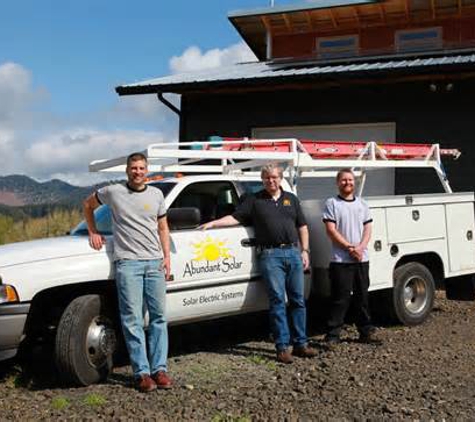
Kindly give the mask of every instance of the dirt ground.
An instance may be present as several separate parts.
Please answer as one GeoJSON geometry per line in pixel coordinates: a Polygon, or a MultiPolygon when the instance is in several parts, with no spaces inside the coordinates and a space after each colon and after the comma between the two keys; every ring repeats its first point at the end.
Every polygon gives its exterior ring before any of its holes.
{"type": "Polygon", "coordinates": [[[380,346],[356,343],[357,333],[350,325],[345,331],[344,342],[329,350],[322,341],[322,333],[317,322],[310,320],[311,341],[320,354],[314,359],[298,359],[290,366],[275,363],[273,345],[269,340],[266,315],[262,314],[173,328],[170,332],[170,372],[176,383],[172,390],[142,394],[131,388],[130,367],[116,368],[107,383],[83,388],[60,388],[46,362],[30,362],[26,370],[15,360],[0,365],[0,420],[151,420],[248,421],[261,420],[284,421],[334,419],[343,420],[475,420],[475,303],[448,301],[439,293],[432,313],[426,323],[412,328],[391,325],[381,326],[377,333],[384,343],[380,346]]]}

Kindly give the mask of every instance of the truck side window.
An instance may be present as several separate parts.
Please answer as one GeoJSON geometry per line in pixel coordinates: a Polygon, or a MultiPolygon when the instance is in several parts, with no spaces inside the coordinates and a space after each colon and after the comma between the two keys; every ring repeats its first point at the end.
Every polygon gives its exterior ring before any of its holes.
{"type": "Polygon", "coordinates": [[[224,181],[217,181],[215,182],[200,182],[194,183],[186,187],[179,195],[172,204],[170,208],[189,207],[195,207],[199,209],[201,214],[201,224],[232,213],[239,202],[235,187],[232,183],[224,181]]]}
{"type": "Polygon", "coordinates": [[[241,191],[244,192],[240,195],[239,202],[240,203],[242,203],[247,196],[255,193],[258,192],[263,189],[263,186],[261,181],[241,181],[240,183],[241,191]]]}

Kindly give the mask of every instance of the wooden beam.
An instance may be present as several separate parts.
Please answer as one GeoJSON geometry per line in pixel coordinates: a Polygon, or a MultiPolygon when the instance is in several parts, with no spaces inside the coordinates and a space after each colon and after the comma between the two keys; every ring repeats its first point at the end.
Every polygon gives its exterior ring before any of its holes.
{"type": "Polygon", "coordinates": [[[404,3],[405,13],[407,21],[409,22],[410,18],[410,6],[409,1],[411,0],[405,0],[404,3]]]}
{"type": "Polygon", "coordinates": [[[311,31],[313,31],[315,29],[314,26],[311,13],[309,11],[305,11],[307,12],[304,12],[307,22],[311,31]]]}
{"type": "Polygon", "coordinates": [[[272,30],[271,25],[267,16],[261,16],[261,20],[264,26],[268,32],[272,33],[272,30]]]}
{"type": "Polygon", "coordinates": [[[432,15],[432,19],[435,19],[436,17],[436,11],[435,0],[431,0],[431,7],[432,15]]]}
{"type": "Polygon", "coordinates": [[[282,15],[286,25],[288,31],[291,32],[293,31],[293,26],[290,20],[288,15],[285,13],[282,15]]]}
{"type": "Polygon", "coordinates": [[[356,20],[359,26],[360,22],[360,18],[358,12],[357,7],[352,7],[351,9],[353,10],[356,20]]]}
{"type": "Polygon", "coordinates": [[[338,23],[334,14],[332,10],[333,9],[329,9],[329,11],[332,23],[334,28],[338,28],[338,23]]]}
{"type": "Polygon", "coordinates": [[[386,24],[386,16],[384,6],[382,3],[379,3],[379,9],[381,20],[383,24],[386,24]]]}

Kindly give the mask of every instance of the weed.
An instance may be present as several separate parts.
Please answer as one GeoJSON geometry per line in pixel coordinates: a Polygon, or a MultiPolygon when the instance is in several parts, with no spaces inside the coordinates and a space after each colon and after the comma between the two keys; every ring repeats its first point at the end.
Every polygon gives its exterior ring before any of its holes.
{"type": "Polygon", "coordinates": [[[60,396],[52,399],[51,404],[52,407],[57,410],[61,410],[69,406],[70,403],[68,399],[64,397],[60,396]]]}
{"type": "Polygon", "coordinates": [[[251,420],[249,417],[245,416],[235,416],[222,413],[218,413],[212,417],[211,422],[250,422],[251,420]]]}
{"type": "Polygon", "coordinates": [[[251,362],[257,365],[261,365],[265,366],[269,369],[272,370],[276,370],[277,366],[275,362],[271,361],[264,357],[260,355],[252,355],[247,358],[250,362],[251,362]]]}
{"type": "Polygon", "coordinates": [[[93,393],[88,395],[83,399],[84,403],[89,406],[99,406],[103,405],[107,402],[106,398],[101,395],[96,393],[93,393]]]}

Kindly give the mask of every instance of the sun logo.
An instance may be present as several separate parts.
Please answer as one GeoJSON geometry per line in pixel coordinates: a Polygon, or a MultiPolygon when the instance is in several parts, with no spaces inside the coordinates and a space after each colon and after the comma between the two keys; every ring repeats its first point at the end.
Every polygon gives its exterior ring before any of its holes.
{"type": "Polygon", "coordinates": [[[221,258],[229,258],[233,255],[230,254],[229,248],[225,246],[226,241],[220,241],[212,239],[209,235],[203,241],[191,244],[195,248],[193,261],[215,261],[221,258]]]}

